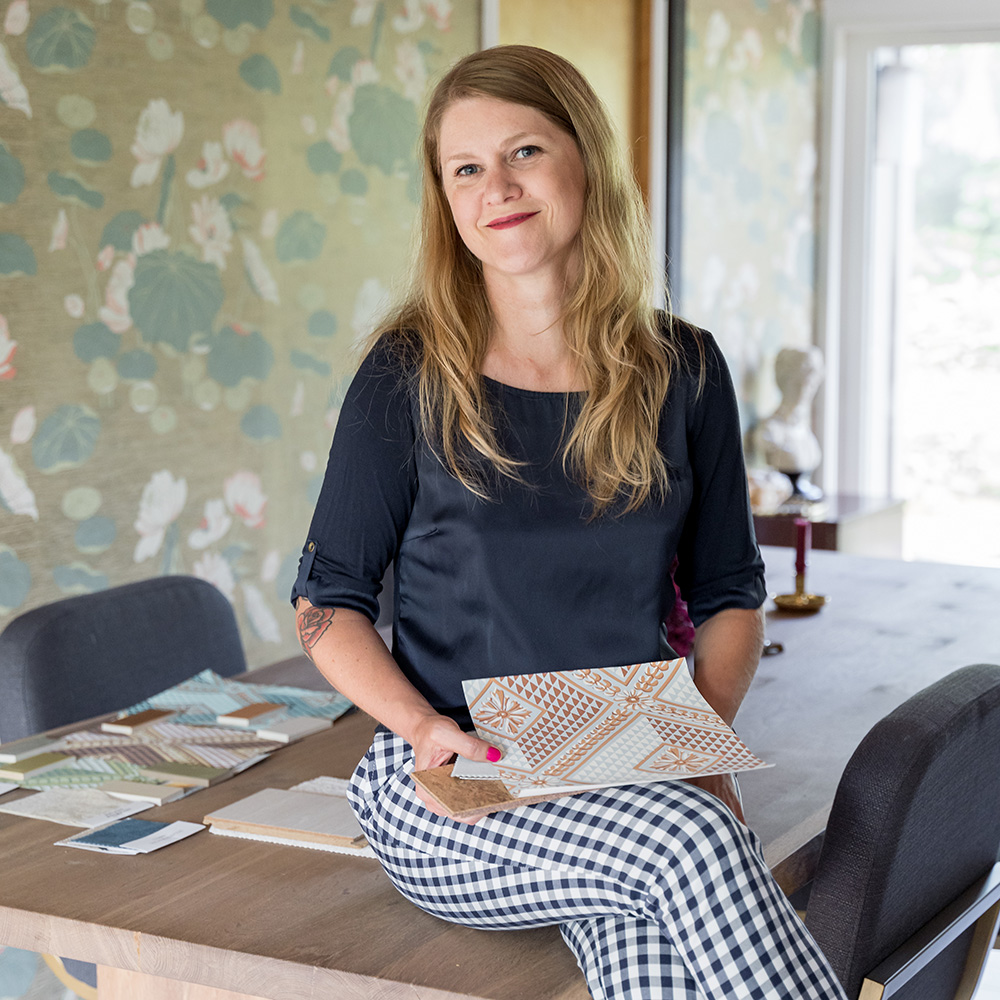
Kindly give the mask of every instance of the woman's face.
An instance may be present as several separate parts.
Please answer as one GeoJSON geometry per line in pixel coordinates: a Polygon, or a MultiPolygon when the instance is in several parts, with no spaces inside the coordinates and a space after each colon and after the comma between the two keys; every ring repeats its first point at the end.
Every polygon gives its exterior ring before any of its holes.
{"type": "Polygon", "coordinates": [[[583,218],[586,183],[585,167],[575,140],[541,113],[530,107],[485,97],[472,97],[453,102],[443,114],[438,140],[443,189],[459,233],[467,248],[482,262],[487,283],[494,279],[548,276],[563,281],[577,254],[576,242],[583,218]]]}

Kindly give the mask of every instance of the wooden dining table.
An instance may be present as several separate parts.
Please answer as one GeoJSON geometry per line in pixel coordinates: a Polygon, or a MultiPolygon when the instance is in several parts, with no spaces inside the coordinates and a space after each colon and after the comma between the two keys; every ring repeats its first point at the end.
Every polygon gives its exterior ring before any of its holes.
{"type": "MultiPolygon", "coordinates": [[[[146,856],[110,856],[53,846],[70,831],[54,824],[0,813],[0,943],[98,963],[100,1000],[234,1000],[246,996],[278,1000],[585,1000],[589,993],[556,928],[488,933],[452,925],[425,914],[397,894],[375,860],[201,833],[146,856]]],[[[833,552],[814,552],[806,578],[809,588],[830,598],[822,610],[810,616],[778,611],[768,602],[767,637],[776,653],[765,656],[734,726],[746,743],[774,768],[745,774],[741,781],[747,819],[763,841],[766,859],[787,893],[807,883],[840,774],[857,744],[876,721],[930,682],[972,662],[1000,662],[1000,570],[873,559],[833,552]]],[[[142,814],[144,818],[194,820],[264,787],[285,788],[316,775],[348,776],[367,745],[374,723],[357,711],[337,721],[331,729],[284,748],[228,781],[142,814]]],[[[305,658],[299,657],[252,672],[251,680],[322,688],[325,684],[305,658]]],[[[794,576],[790,549],[764,548],[770,594],[791,590],[794,576]]]]}

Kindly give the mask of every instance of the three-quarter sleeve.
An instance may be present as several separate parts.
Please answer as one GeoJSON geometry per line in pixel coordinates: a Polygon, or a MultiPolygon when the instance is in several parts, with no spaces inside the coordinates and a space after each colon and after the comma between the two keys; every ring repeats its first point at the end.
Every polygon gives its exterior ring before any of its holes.
{"type": "Polygon", "coordinates": [[[711,334],[703,333],[705,376],[702,391],[696,394],[687,414],[688,453],[693,475],[692,498],[678,548],[678,582],[695,625],[699,625],[712,615],[727,608],[758,608],[766,598],[762,562],[754,534],[737,404],[731,376],[721,351],[711,334]]]}
{"type": "Polygon", "coordinates": [[[415,431],[409,373],[383,342],[364,359],[346,394],[339,417],[320,495],[303,550],[291,600],[304,595],[314,606],[350,608],[362,612],[375,622],[379,613],[378,596],[383,575],[396,554],[411,511],[416,490],[415,431]]]}

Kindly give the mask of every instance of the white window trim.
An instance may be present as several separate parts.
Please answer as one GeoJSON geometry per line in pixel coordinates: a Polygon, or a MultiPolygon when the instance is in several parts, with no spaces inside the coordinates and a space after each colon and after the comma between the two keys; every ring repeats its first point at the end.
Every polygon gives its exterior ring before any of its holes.
{"type": "Polygon", "coordinates": [[[880,494],[886,471],[876,468],[887,451],[876,435],[889,434],[875,402],[887,387],[874,385],[875,373],[886,370],[885,344],[879,344],[868,328],[870,293],[867,227],[872,155],[874,75],[869,64],[876,47],[1000,40],[1000,7],[995,0],[954,0],[944,7],[936,0],[826,0],[822,68],[820,215],[819,221],[816,342],[826,355],[826,377],[817,402],[817,431],[823,446],[822,483],[827,493],[880,494]]]}

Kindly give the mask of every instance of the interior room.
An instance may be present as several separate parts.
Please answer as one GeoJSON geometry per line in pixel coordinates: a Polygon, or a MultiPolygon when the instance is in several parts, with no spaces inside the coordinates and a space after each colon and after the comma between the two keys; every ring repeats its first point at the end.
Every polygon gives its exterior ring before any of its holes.
{"type": "MultiPolygon", "coordinates": [[[[0,629],[34,607],[144,579],[183,573],[212,583],[231,605],[251,671],[301,657],[290,595],[345,392],[373,326],[403,286],[421,189],[415,144],[428,89],[463,55],[494,44],[528,43],[555,50],[580,66],[616,120],[649,209],[665,300],[677,315],[715,334],[735,383],[757,540],[765,547],[769,590],[800,604],[770,623],[762,678],[779,671],[801,625],[897,641],[899,665],[873,684],[868,716],[840,732],[845,759],[870,725],[922,686],[906,665],[939,654],[996,664],[1000,651],[976,630],[1000,585],[1000,283],[1000,7],[988,0],[606,0],[0,0],[0,629]],[[900,609],[911,592],[927,602],[927,635],[896,619],[862,620],[873,602],[900,609]],[[850,595],[834,557],[856,557],[872,592],[850,595]],[[911,591],[897,580],[899,562],[927,568],[911,591]],[[823,618],[839,605],[850,612],[836,628],[823,618]]],[[[97,995],[32,949],[0,943],[0,999],[61,1000],[97,995]]],[[[740,735],[783,754],[796,736],[765,713],[740,735]]],[[[976,996],[1000,1000],[1000,959],[992,959],[976,996]]],[[[779,767],[758,779],[781,801],[779,767]]],[[[860,650],[836,647],[847,677],[860,650]]]]}

